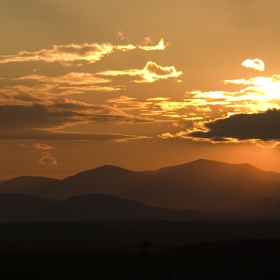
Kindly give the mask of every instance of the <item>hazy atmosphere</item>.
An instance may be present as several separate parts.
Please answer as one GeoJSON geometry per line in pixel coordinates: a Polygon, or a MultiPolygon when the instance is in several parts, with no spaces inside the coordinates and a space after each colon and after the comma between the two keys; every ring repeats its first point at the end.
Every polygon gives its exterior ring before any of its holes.
{"type": "Polygon", "coordinates": [[[249,163],[264,170],[280,172],[280,67],[279,11],[280,4],[279,0],[155,0],[143,1],[120,0],[116,1],[80,0],[39,1],[31,0],[20,1],[0,0],[0,31],[1,35],[0,62],[0,180],[23,175],[38,175],[61,178],[106,164],[115,165],[136,171],[152,169],[184,163],[202,158],[232,163],[249,163]]]}

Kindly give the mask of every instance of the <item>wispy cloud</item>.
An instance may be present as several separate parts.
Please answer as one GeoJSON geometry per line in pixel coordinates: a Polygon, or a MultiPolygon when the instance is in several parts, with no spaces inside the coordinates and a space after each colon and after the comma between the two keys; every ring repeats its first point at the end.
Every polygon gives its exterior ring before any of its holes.
{"type": "Polygon", "coordinates": [[[124,32],[120,30],[120,32],[119,30],[116,34],[116,37],[121,40],[125,40],[127,38],[124,34],[124,32]]]}
{"type": "Polygon", "coordinates": [[[89,63],[93,63],[99,61],[105,56],[113,52],[115,47],[110,43],[98,44],[89,44],[85,43],[80,45],[76,44],[62,45],[53,45],[53,49],[44,49],[34,52],[22,51],[16,54],[12,55],[4,55],[0,56],[0,63],[19,62],[36,61],[40,61],[48,63],[58,62],[64,65],[70,65],[74,62],[80,62],[84,61],[89,63]]]}
{"type": "Polygon", "coordinates": [[[150,36],[149,38],[148,36],[144,42],[145,45],[141,46],[140,44],[139,48],[145,50],[145,51],[162,50],[166,49],[166,47],[170,45],[169,43],[165,43],[163,39],[162,38],[158,44],[154,46],[148,45],[150,42],[150,36]]]}
{"type": "MultiPolygon", "coordinates": [[[[133,82],[138,83],[150,83],[163,79],[175,78],[176,79],[183,74],[182,71],[177,71],[175,67],[173,66],[161,66],[152,61],[148,61],[143,69],[139,69],[119,70],[109,70],[97,73],[97,75],[106,76],[137,76],[141,79],[133,80],[133,82]]],[[[181,82],[181,79],[176,81],[181,82]]]]}
{"type": "Polygon", "coordinates": [[[141,116],[146,116],[153,117],[156,121],[169,122],[174,123],[174,120],[181,122],[203,119],[210,109],[203,108],[199,108],[195,105],[191,106],[188,101],[184,100],[180,101],[173,101],[169,98],[163,97],[159,97],[149,98],[144,101],[139,101],[134,98],[132,98],[125,96],[120,96],[120,97],[108,100],[107,102],[111,104],[116,108],[120,108],[125,111],[132,112],[136,112],[141,116]]]}
{"type": "Polygon", "coordinates": [[[260,71],[264,71],[265,69],[265,63],[261,60],[257,58],[253,59],[247,59],[244,61],[243,61],[241,65],[247,68],[249,68],[260,71]]]}
{"type": "Polygon", "coordinates": [[[36,103],[50,104],[53,100],[62,96],[77,94],[83,94],[87,92],[112,92],[124,89],[126,87],[119,85],[110,85],[111,80],[100,77],[90,73],[78,72],[71,72],[65,75],[54,77],[50,77],[39,75],[28,75],[12,79],[12,81],[7,81],[9,84],[0,89],[0,103],[8,105],[30,105],[36,103]]]}
{"type": "Polygon", "coordinates": [[[34,143],[33,146],[34,148],[42,150],[48,150],[52,149],[52,147],[48,145],[41,143],[34,143]]]}
{"type": "Polygon", "coordinates": [[[6,81],[6,85],[0,89],[0,102],[13,105],[15,105],[18,100],[19,104],[31,102],[35,102],[39,103],[47,100],[51,100],[60,96],[64,96],[76,94],[83,94],[87,92],[113,92],[127,89],[125,85],[113,84],[112,80],[103,76],[121,76],[125,75],[135,77],[139,77],[139,79],[132,81],[136,83],[152,83],[159,80],[170,79],[172,78],[179,82],[178,77],[182,75],[182,71],[177,71],[174,66],[163,67],[153,62],[149,61],[143,69],[133,69],[121,71],[119,70],[109,70],[97,73],[79,72],[73,72],[60,76],[55,76],[53,77],[34,74],[22,76],[6,81]]]}
{"type": "Polygon", "coordinates": [[[82,44],[54,45],[52,49],[43,49],[35,52],[21,51],[16,54],[10,55],[0,55],[0,63],[21,62],[40,61],[48,63],[52,63],[57,62],[63,65],[68,66],[75,64],[79,65],[82,63],[94,63],[101,60],[102,58],[111,54],[117,51],[127,51],[135,49],[141,49],[145,51],[164,50],[167,45],[162,38],[157,45],[153,46],[131,45],[133,44],[125,45],[114,45],[110,43],[106,43],[100,44],[94,43],[90,44],[86,43],[82,44]]]}
{"type": "Polygon", "coordinates": [[[71,72],[67,74],[62,76],[50,77],[39,75],[28,75],[17,78],[12,79],[18,81],[31,80],[35,80],[36,82],[40,82],[56,84],[78,85],[86,85],[99,84],[111,82],[111,80],[102,78],[95,75],[91,73],[79,72],[71,72]]]}
{"type": "Polygon", "coordinates": [[[38,161],[40,164],[45,165],[57,165],[57,161],[56,158],[55,158],[48,152],[42,152],[42,156],[38,161]]]}
{"type": "Polygon", "coordinates": [[[18,95],[23,94],[27,95],[35,101],[35,98],[51,99],[58,96],[63,96],[75,94],[81,94],[92,91],[97,92],[112,92],[121,90],[125,88],[125,86],[119,85],[113,85],[109,83],[113,82],[109,79],[103,78],[91,73],[79,72],[71,72],[67,74],[62,76],[50,77],[39,75],[30,75],[14,78],[13,81],[19,82],[23,84],[9,85],[2,89],[0,89],[0,93],[13,96],[16,99],[18,95]]]}

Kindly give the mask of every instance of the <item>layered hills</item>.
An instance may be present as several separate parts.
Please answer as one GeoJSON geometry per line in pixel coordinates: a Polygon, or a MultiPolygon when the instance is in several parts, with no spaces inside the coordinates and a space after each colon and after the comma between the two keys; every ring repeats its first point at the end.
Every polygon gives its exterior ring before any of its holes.
{"type": "MultiPolygon", "coordinates": [[[[39,208],[32,212],[25,214],[18,218],[19,221],[75,221],[108,220],[158,220],[181,221],[198,221],[207,220],[213,216],[213,215],[208,214],[196,211],[186,210],[172,210],[149,206],[138,202],[100,194],[88,194],[86,195],[75,196],[62,201],[56,201],[56,203],[49,199],[48,205],[39,208]]],[[[0,201],[2,195],[0,193],[0,201]]],[[[26,195],[24,199],[27,199],[26,195]]]]}
{"type": "Polygon", "coordinates": [[[26,216],[32,215],[38,211],[58,202],[57,200],[39,197],[32,196],[23,194],[9,193],[0,194],[0,222],[23,221],[26,216]]]}
{"type": "MultiPolygon", "coordinates": [[[[178,218],[183,213],[177,210],[191,210],[201,218],[205,219],[210,216],[200,214],[203,212],[211,212],[219,215],[224,214],[236,217],[242,215],[247,211],[245,205],[250,201],[266,201],[267,197],[269,206],[280,199],[280,174],[261,170],[248,164],[229,164],[215,161],[203,160],[198,160],[184,164],[163,168],[153,171],[136,172],[113,166],[103,166],[76,174],[61,180],[39,177],[20,177],[0,182],[0,193],[14,193],[38,196],[50,199],[58,199],[63,201],[51,206],[52,210],[46,216],[60,217],[54,211],[69,213],[75,208],[74,212],[80,209],[80,217],[88,215],[88,219],[102,219],[102,213],[99,217],[96,212],[103,212],[103,217],[118,219],[122,217],[134,219],[138,210],[128,210],[135,214],[130,217],[127,209],[144,209],[141,215],[144,220],[146,215],[153,218],[164,217],[177,220],[170,214],[156,214],[159,208],[167,208],[160,210],[174,209],[178,218]],[[114,218],[113,213],[107,214],[108,209],[99,210],[102,205],[98,202],[106,198],[107,208],[115,209],[112,205],[123,205],[123,213],[117,217],[117,212],[121,213],[121,208],[115,210],[116,214],[114,218]],[[92,211],[88,208],[82,212],[83,205],[93,205],[92,211]],[[123,199],[121,204],[117,203],[117,199],[123,199]],[[61,210],[53,210],[54,206],[61,210]],[[99,208],[94,209],[97,204],[99,208]],[[237,212],[236,207],[241,211],[237,212]],[[131,206],[132,201],[134,206],[131,206]]],[[[263,207],[270,207],[263,203],[263,207]]],[[[258,214],[248,215],[252,217],[258,214]]]]}

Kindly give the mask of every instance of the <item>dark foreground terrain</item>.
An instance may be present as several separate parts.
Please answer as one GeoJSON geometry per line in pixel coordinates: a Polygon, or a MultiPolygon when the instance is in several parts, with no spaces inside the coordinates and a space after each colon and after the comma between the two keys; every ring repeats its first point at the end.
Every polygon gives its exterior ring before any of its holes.
{"type": "Polygon", "coordinates": [[[55,223],[6,223],[0,224],[0,279],[146,279],[177,279],[280,279],[280,222],[252,222],[226,223],[194,222],[140,221],[95,221],[97,222],[55,223]],[[153,245],[147,254],[139,250],[140,241],[148,241],[153,245]]]}
{"type": "Polygon", "coordinates": [[[275,279],[279,279],[280,275],[280,261],[279,240],[269,239],[265,240],[247,240],[240,242],[240,240],[209,243],[202,243],[179,248],[181,249],[160,253],[150,253],[146,254],[136,253],[66,252],[40,251],[0,251],[1,279],[136,279],[160,279],[275,279]]]}
{"type": "Polygon", "coordinates": [[[247,239],[267,239],[271,238],[280,239],[280,222],[276,221],[252,221],[230,222],[183,222],[161,221],[99,221],[77,222],[54,222],[20,223],[0,223],[0,250],[20,250],[24,251],[35,250],[40,251],[44,250],[53,251],[83,251],[133,253],[138,253],[139,249],[138,246],[140,241],[147,240],[152,243],[152,253],[163,252],[173,247],[173,234],[180,234],[178,239],[177,235],[174,238],[174,245],[177,246],[187,243],[208,242],[214,242],[220,240],[247,239]]]}

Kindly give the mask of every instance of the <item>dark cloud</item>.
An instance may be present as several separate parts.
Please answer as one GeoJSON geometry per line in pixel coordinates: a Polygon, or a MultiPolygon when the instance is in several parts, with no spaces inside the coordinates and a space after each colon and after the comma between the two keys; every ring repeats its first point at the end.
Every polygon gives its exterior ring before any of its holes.
{"type": "Polygon", "coordinates": [[[145,136],[131,135],[112,133],[81,133],[65,132],[47,131],[40,131],[34,132],[35,131],[23,132],[16,132],[0,133],[0,140],[73,140],[80,141],[84,140],[93,141],[100,141],[117,142],[121,142],[129,140],[145,139],[145,136]]]}
{"type": "Polygon", "coordinates": [[[101,122],[104,123],[142,123],[152,121],[147,119],[135,116],[128,115],[109,106],[100,105],[89,105],[79,102],[64,102],[62,101],[48,105],[35,103],[31,106],[25,105],[4,105],[0,106],[0,133],[19,131],[30,131],[38,129],[56,129],[81,123],[101,122]]]}
{"type": "Polygon", "coordinates": [[[228,118],[224,119],[220,119],[205,125],[209,130],[208,132],[204,132],[200,131],[190,133],[189,136],[197,138],[207,138],[217,142],[217,139],[231,138],[235,138],[240,140],[259,139],[264,141],[275,140],[280,140],[280,110],[273,109],[262,113],[254,114],[242,114],[234,115],[228,118]]]}
{"type": "Polygon", "coordinates": [[[36,103],[31,106],[17,105],[5,105],[0,106],[0,131],[3,132],[9,131],[30,129],[45,128],[52,128],[62,126],[68,123],[72,123],[73,124],[81,122],[84,116],[83,114],[77,112],[71,111],[64,111],[52,110],[45,105],[36,103]]]}

